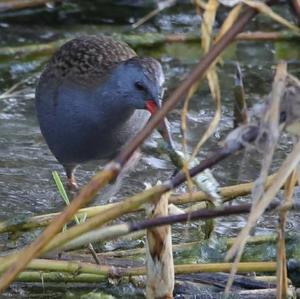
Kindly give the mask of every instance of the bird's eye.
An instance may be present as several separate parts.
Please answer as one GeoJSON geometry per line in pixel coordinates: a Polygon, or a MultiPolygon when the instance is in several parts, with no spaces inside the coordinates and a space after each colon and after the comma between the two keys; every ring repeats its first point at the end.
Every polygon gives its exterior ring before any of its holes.
{"type": "Polygon", "coordinates": [[[141,91],[145,91],[146,89],[144,85],[140,82],[138,81],[139,82],[135,82],[135,87],[139,90],[141,91]]]}

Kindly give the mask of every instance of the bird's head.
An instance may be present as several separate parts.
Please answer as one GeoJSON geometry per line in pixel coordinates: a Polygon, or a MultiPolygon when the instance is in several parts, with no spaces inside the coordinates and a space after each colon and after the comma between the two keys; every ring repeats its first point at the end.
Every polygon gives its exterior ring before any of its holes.
{"type": "Polygon", "coordinates": [[[134,57],[118,65],[114,72],[116,80],[115,85],[116,91],[120,96],[120,105],[130,107],[134,109],[147,109],[152,115],[161,105],[162,84],[164,83],[164,76],[161,65],[157,60],[149,57],[134,57]]]}
{"type": "MultiPolygon", "coordinates": [[[[151,115],[154,115],[161,106],[162,86],[164,82],[164,74],[160,63],[155,59],[148,57],[134,57],[121,63],[114,69],[112,81],[114,82],[114,92],[117,102],[120,107],[135,109],[143,109],[149,111],[151,115]]],[[[164,118],[159,125],[158,130],[168,145],[173,149],[173,144],[169,130],[167,120],[164,118]]]]}

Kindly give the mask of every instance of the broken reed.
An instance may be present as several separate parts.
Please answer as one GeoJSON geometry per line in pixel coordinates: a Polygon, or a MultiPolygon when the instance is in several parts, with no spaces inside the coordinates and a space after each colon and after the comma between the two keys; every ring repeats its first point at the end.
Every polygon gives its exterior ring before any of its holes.
{"type": "MultiPolygon", "coordinates": [[[[26,271],[52,271],[69,273],[76,277],[77,275],[84,274],[91,274],[108,277],[116,277],[146,275],[146,267],[119,267],[104,265],[99,265],[88,263],[72,261],[41,259],[33,259],[26,268],[26,271]]],[[[185,264],[175,265],[175,274],[184,274],[204,272],[229,272],[233,263],[208,263],[206,264],[185,264]]],[[[238,265],[238,273],[260,272],[276,272],[276,262],[270,261],[272,262],[243,262],[238,265]]],[[[4,269],[1,263],[0,266],[0,273],[3,273],[4,269]]],[[[2,261],[6,258],[0,257],[0,261],[2,261]]]]}
{"type": "MultiPolygon", "coordinates": [[[[52,213],[43,215],[30,217],[24,219],[19,217],[14,219],[14,218],[0,223],[0,233],[10,232],[13,233],[18,233],[29,230],[34,229],[48,225],[54,217],[60,213],[52,213]]],[[[219,192],[224,202],[230,201],[240,196],[244,196],[250,194],[254,183],[250,182],[236,185],[228,186],[220,188],[219,192]]],[[[209,200],[209,198],[202,190],[197,192],[189,193],[177,195],[175,194],[170,197],[169,201],[170,203],[178,205],[196,202],[201,202],[209,200]]],[[[95,216],[99,213],[116,206],[116,202],[111,204],[109,204],[84,208],[78,211],[77,217],[84,215],[88,218],[95,216]]],[[[267,187],[270,183],[273,176],[270,176],[266,183],[267,187]]]]}

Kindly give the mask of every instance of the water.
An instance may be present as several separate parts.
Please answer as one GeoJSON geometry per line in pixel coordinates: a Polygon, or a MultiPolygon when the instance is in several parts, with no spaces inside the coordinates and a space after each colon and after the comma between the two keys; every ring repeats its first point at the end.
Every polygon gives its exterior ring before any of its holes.
{"type": "MultiPolygon", "coordinates": [[[[41,55],[37,57],[21,58],[13,57],[0,60],[0,94],[15,84],[24,80],[12,95],[0,98],[0,221],[22,216],[43,214],[61,210],[64,205],[53,183],[51,172],[56,170],[64,177],[63,170],[49,151],[40,133],[35,114],[34,101],[34,90],[42,67],[48,56],[41,55]]],[[[240,42],[229,47],[225,54],[224,63],[219,69],[222,97],[222,119],[216,131],[199,153],[199,158],[203,159],[216,149],[222,140],[232,128],[232,105],[235,62],[239,62],[243,71],[246,95],[249,105],[262,100],[264,96],[270,92],[275,67],[282,54],[281,48],[288,49],[284,53],[290,72],[299,77],[300,72],[299,53],[299,43],[296,51],[294,45],[288,43],[252,42],[240,42]]],[[[119,25],[101,25],[88,24],[82,25],[65,23],[61,26],[36,25],[25,28],[19,24],[12,24],[0,21],[0,46],[9,46],[47,42],[60,38],[70,38],[76,32],[84,33],[119,32],[126,28],[119,25]]],[[[176,87],[182,79],[195,65],[201,56],[199,45],[195,44],[165,44],[158,48],[140,48],[135,50],[141,55],[149,55],[157,58],[162,62],[166,75],[166,98],[176,87]]],[[[154,184],[159,180],[165,180],[172,175],[174,168],[168,159],[155,154],[143,154],[137,166],[126,177],[114,201],[119,200],[143,190],[146,182],[154,184]]],[[[256,178],[260,165],[260,156],[251,151],[240,153],[214,167],[213,173],[222,186],[250,181],[256,178]]],[[[207,84],[203,83],[192,99],[188,118],[189,129],[187,137],[189,150],[191,151],[206,129],[214,114],[214,105],[207,84]]],[[[201,18],[194,16],[194,12],[189,6],[187,10],[178,14],[178,9],[173,9],[154,23],[145,25],[139,32],[157,32],[159,27],[164,33],[176,33],[197,30],[201,18]]],[[[240,216],[219,219],[215,233],[220,236],[235,235],[245,224],[247,218],[240,216]]],[[[198,225],[192,225],[189,230],[186,225],[176,225],[173,230],[175,242],[189,241],[198,239],[199,235],[198,225]]],[[[181,104],[167,116],[171,123],[171,131],[177,148],[181,150],[180,113],[181,104]]],[[[284,135],[274,158],[273,171],[277,168],[292,147],[292,138],[284,135]]],[[[274,231],[277,224],[277,216],[269,214],[258,223],[257,234],[267,234],[274,231]]],[[[96,172],[94,163],[78,168],[77,175],[81,186],[96,172]]],[[[290,213],[286,229],[291,232],[299,230],[300,224],[299,214],[290,213]]],[[[147,142],[153,146],[161,138],[156,132],[147,142]]],[[[266,20],[262,18],[252,24],[251,28],[258,28],[266,20]]],[[[118,242],[118,247],[127,248],[131,246],[129,241],[118,242]]],[[[101,194],[95,202],[104,202],[101,194]]],[[[248,197],[240,198],[241,202],[249,201],[248,197]]],[[[115,242],[109,242],[107,246],[114,246],[115,242]]],[[[7,235],[0,240],[6,242],[7,235]]],[[[26,237],[21,243],[27,243],[26,237]]],[[[11,248],[16,245],[9,243],[11,248]]]]}

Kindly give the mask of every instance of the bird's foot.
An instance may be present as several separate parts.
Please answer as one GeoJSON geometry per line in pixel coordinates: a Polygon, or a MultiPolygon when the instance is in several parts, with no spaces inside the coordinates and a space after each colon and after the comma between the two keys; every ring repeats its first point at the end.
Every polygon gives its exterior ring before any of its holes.
{"type": "Polygon", "coordinates": [[[67,184],[66,184],[69,191],[72,192],[76,192],[80,189],[79,188],[77,184],[76,180],[74,176],[71,177],[67,179],[67,184]]]}

